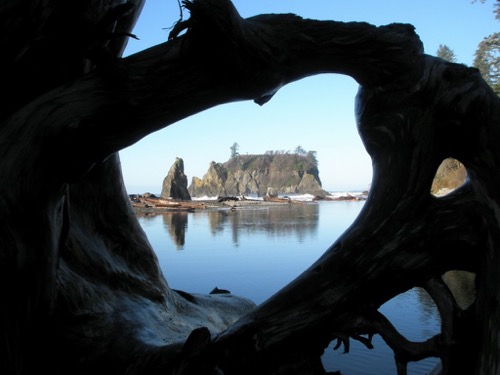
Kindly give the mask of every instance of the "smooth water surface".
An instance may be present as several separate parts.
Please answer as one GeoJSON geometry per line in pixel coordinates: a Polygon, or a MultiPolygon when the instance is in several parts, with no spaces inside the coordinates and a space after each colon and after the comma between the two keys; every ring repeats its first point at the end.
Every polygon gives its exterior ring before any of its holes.
{"type": "MultiPolygon", "coordinates": [[[[352,223],[365,202],[334,201],[252,209],[218,210],[188,213],[181,212],[139,217],[140,222],[157,254],[161,267],[170,287],[193,293],[208,293],[215,287],[230,290],[232,294],[244,296],[260,304],[296,277],[313,263],[352,223]]],[[[382,305],[381,310],[407,339],[418,341],[425,340],[438,332],[440,321],[435,305],[427,293],[421,289],[415,288],[382,305]]],[[[392,352],[377,334],[373,339],[374,349],[370,350],[358,342],[351,339],[350,354],[343,354],[343,347],[333,352],[334,341],[324,352],[323,363],[327,371],[339,370],[344,375],[369,375],[396,374],[392,352]]],[[[409,375],[429,374],[439,361],[432,357],[424,361],[410,364],[409,375]]]]}
{"type": "Polygon", "coordinates": [[[215,287],[231,290],[233,294],[245,296],[258,304],[265,300],[298,275],[317,259],[346,228],[346,223],[351,223],[357,215],[363,203],[358,202],[329,202],[329,204],[302,204],[282,207],[266,207],[254,209],[205,211],[192,213],[183,212],[141,217],[140,222],[157,254],[162,269],[171,288],[197,293],[208,293],[215,287]]]}

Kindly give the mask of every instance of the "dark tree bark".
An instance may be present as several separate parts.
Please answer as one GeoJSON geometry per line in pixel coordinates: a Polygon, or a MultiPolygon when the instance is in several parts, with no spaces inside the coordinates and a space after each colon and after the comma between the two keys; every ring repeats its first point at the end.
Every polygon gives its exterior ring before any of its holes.
{"type": "Polygon", "coordinates": [[[168,42],[124,59],[120,58],[126,40],[142,7],[142,1],[131,2],[90,0],[78,5],[57,1],[8,1],[0,5],[2,59],[0,69],[5,97],[0,110],[0,214],[1,372],[9,374],[53,373],[166,374],[210,374],[217,370],[227,374],[324,374],[320,359],[324,349],[334,339],[347,346],[351,338],[371,346],[370,336],[379,333],[394,351],[399,375],[406,374],[406,363],[431,356],[441,357],[444,373],[499,374],[500,279],[500,207],[499,139],[500,101],[475,70],[426,55],[412,25],[396,24],[378,27],[363,23],[305,20],[293,15],[262,15],[243,20],[228,0],[193,0],[185,3],[191,18],[177,25],[168,42]],[[282,85],[319,73],[349,74],[360,84],[356,112],[360,135],[373,161],[374,177],[370,194],[358,219],[314,264],[262,305],[256,307],[243,297],[228,295],[195,295],[170,289],[161,272],[156,258],[130,207],[123,184],[117,151],[174,122],[212,106],[238,100],[252,100],[264,105],[282,85]],[[441,333],[423,343],[409,342],[377,309],[386,301],[415,286],[423,286],[435,300],[443,320],[441,333]],[[448,156],[460,160],[467,169],[469,181],[452,194],[439,199],[430,195],[432,180],[439,163],[448,156]],[[461,311],[441,277],[447,270],[467,270],[476,273],[477,299],[467,311],[461,311]]]}

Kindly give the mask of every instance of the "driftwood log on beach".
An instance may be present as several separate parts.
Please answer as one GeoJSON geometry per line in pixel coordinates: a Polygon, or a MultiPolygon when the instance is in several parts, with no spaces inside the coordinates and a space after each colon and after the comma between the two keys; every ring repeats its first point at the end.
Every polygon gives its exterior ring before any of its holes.
{"type": "Polygon", "coordinates": [[[4,374],[65,373],[83,374],[325,374],[319,357],[333,339],[347,346],[352,338],[370,346],[370,336],[380,334],[394,352],[399,375],[406,374],[407,363],[431,356],[442,358],[443,374],[500,374],[500,148],[500,101],[476,70],[424,54],[421,41],[411,25],[395,24],[377,27],[366,23],[306,20],[291,14],[260,15],[243,20],[229,0],[193,0],[183,2],[191,16],[177,25],[167,42],[123,59],[121,55],[144,1],[92,0],[76,5],[67,1],[4,1],[0,6],[2,59],[0,63],[4,96],[0,112],[0,293],[0,372],[4,374]],[[220,104],[249,99],[263,106],[284,85],[319,73],[338,73],[352,76],[360,85],[355,111],[360,135],[373,161],[374,175],[369,196],[358,219],[314,264],[259,307],[244,298],[227,294],[195,295],[169,288],[149,243],[136,218],[124,188],[117,152],[146,136],[181,119],[220,104]],[[442,317],[441,333],[419,344],[405,339],[377,309],[385,302],[416,285],[425,288],[434,299],[442,317]],[[430,194],[433,177],[441,161],[451,156],[467,168],[468,182],[451,194],[438,198],[430,194]],[[457,305],[441,275],[455,269],[476,273],[477,300],[465,312],[457,305]]]}

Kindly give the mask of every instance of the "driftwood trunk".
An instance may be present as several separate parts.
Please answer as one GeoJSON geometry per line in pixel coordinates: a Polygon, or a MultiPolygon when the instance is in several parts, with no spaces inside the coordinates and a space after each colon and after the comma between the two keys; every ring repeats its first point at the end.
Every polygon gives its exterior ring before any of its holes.
{"type": "Polygon", "coordinates": [[[0,289],[3,300],[0,310],[0,373],[12,374],[51,373],[168,374],[212,374],[216,369],[226,374],[323,374],[320,356],[333,339],[347,346],[351,338],[371,346],[370,336],[379,333],[394,351],[399,375],[406,374],[406,363],[431,356],[442,358],[444,374],[500,374],[500,258],[500,195],[499,151],[500,101],[475,70],[426,55],[411,25],[395,24],[379,27],[364,23],[305,20],[293,15],[262,15],[243,20],[228,0],[193,0],[185,3],[191,18],[178,24],[168,42],[121,60],[125,40],[140,12],[143,2],[89,1],[80,7],[49,1],[8,1],[0,5],[0,22],[7,27],[0,42],[4,57],[0,63],[4,91],[8,94],[0,111],[0,289]],[[153,251],[134,216],[123,185],[117,151],[161,128],[214,105],[248,99],[264,105],[282,85],[319,73],[348,74],[360,84],[356,109],[359,133],[373,161],[374,175],[370,194],[358,219],[314,264],[262,305],[255,306],[243,297],[228,295],[194,295],[168,288],[153,251]],[[442,332],[424,343],[408,342],[378,310],[380,305],[414,286],[423,286],[435,300],[442,318],[442,332]],[[430,194],[433,177],[442,159],[456,157],[467,169],[469,180],[451,195],[439,199],[430,194]],[[476,273],[477,300],[467,311],[461,311],[441,277],[446,271],[458,269],[476,273]]]}

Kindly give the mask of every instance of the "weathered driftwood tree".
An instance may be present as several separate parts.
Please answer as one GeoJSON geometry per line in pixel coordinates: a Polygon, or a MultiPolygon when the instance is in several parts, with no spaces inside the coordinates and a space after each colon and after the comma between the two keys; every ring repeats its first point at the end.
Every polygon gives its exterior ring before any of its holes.
{"type": "Polygon", "coordinates": [[[175,29],[170,41],[124,59],[119,59],[127,37],[142,7],[142,1],[92,0],[84,2],[6,0],[0,6],[3,104],[0,108],[0,206],[1,374],[59,373],[160,374],[211,374],[216,368],[227,374],[323,374],[320,357],[327,344],[334,339],[346,344],[351,337],[370,345],[369,335],[380,334],[394,351],[399,374],[405,374],[406,363],[433,355],[442,358],[445,373],[500,374],[500,170],[500,102],[475,70],[425,55],[412,26],[399,24],[377,27],[364,23],[305,20],[293,15],[263,15],[243,20],[228,0],[193,0],[185,3],[191,17],[175,29]],[[283,84],[322,72],[348,74],[360,84],[356,112],[360,135],[373,160],[374,176],[371,192],[358,220],[309,269],[258,308],[243,298],[216,295],[202,296],[171,290],[162,276],[157,260],[129,205],[123,185],[117,151],[178,120],[221,103],[249,99],[263,105],[283,84]],[[382,303],[415,286],[422,286],[434,297],[443,321],[440,334],[423,343],[407,342],[377,310],[382,303]],[[451,156],[465,164],[470,178],[464,186],[442,199],[429,194],[434,173],[442,159],[451,156]],[[477,300],[467,311],[460,311],[440,276],[452,268],[476,272],[477,300]]]}

